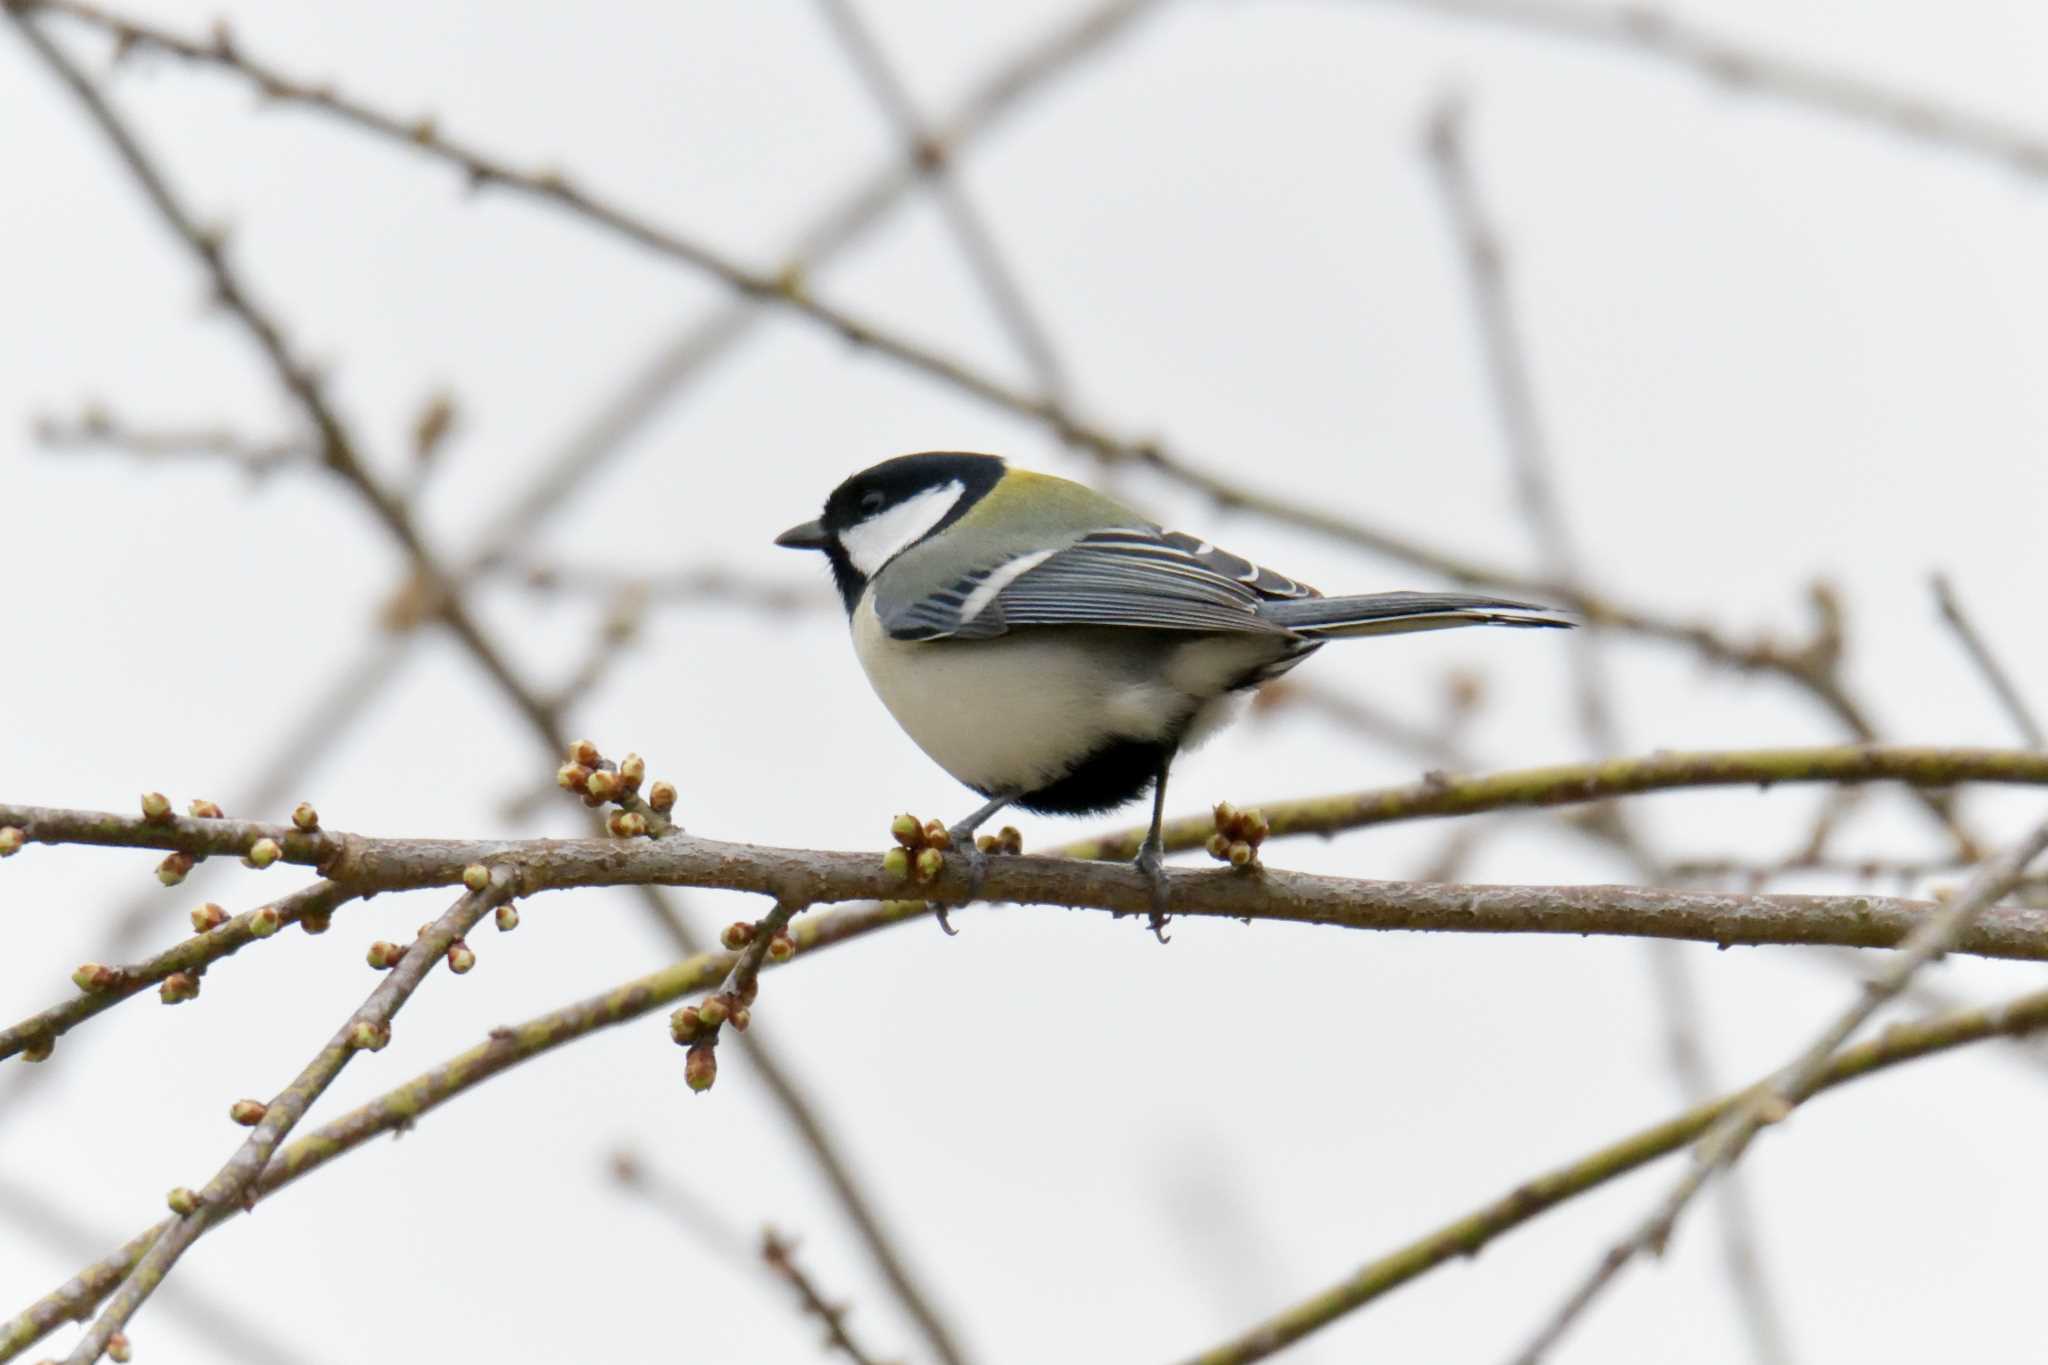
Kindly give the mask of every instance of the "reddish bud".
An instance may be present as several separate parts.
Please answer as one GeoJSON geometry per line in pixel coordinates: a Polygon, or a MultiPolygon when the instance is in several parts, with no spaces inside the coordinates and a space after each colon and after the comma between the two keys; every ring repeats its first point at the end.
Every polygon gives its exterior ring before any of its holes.
{"type": "Polygon", "coordinates": [[[160,999],[167,1005],[174,1005],[196,998],[200,991],[199,978],[195,973],[175,972],[164,978],[159,988],[160,999]]]}
{"type": "Polygon", "coordinates": [[[391,1035],[388,1023],[374,1023],[365,1021],[354,1024],[349,1031],[348,1040],[351,1047],[359,1050],[378,1051],[388,1044],[391,1035]]]}
{"type": "Polygon", "coordinates": [[[705,1030],[697,1006],[689,1005],[672,1012],[670,1019],[672,1040],[681,1045],[687,1045],[698,1040],[705,1030]]]}
{"type": "Polygon", "coordinates": [[[672,809],[677,799],[677,789],[668,781],[657,781],[650,787],[647,799],[649,806],[658,813],[665,813],[672,809]]]}
{"type": "Polygon", "coordinates": [[[121,974],[118,970],[98,963],[89,962],[77,968],[71,978],[79,990],[88,994],[95,994],[112,988],[120,982],[121,974]]]}
{"type": "Polygon", "coordinates": [[[108,1337],[106,1348],[108,1357],[118,1365],[125,1365],[132,1360],[132,1347],[124,1331],[117,1330],[108,1337]]]}
{"type": "Polygon", "coordinates": [[[188,803],[188,814],[195,818],[224,819],[224,813],[219,805],[211,800],[195,799],[188,803]]]}
{"type": "Polygon", "coordinates": [[[732,1007],[729,1020],[732,1027],[742,1032],[748,1028],[750,1021],[750,1010],[746,1005],[737,1004],[732,1007]]]}
{"type": "Polygon", "coordinates": [[[17,826],[0,826],[0,858],[12,856],[24,846],[26,839],[24,831],[17,826]]]}
{"type": "Polygon", "coordinates": [[[721,934],[721,943],[728,951],[738,951],[752,941],[756,930],[752,923],[744,921],[736,921],[726,927],[721,934]]]}
{"type": "Polygon", "coordinates": [[[637,811],[629,811],[620,815],[617,820],[617,831],[620,837],[631,838],[644,837],[648,832],[648,825],[645,817],[637,811]]]}
{"type": "Polygon", "coordinates": [[[319,817],[317,811],[310,803],[301,802],[292,811],[292,822],[299,830],[310,833],[319,829],[319,817]]]}
{"type": "Polygon", "coordinates": [[[228,919],[227,913],[217,904],[209,902],[203,904],[192,911],[190,917],[195,932],[203,933],[218,927],[228,919]]]}
{"type": "Polygon", "coordinates": [[[264,938],[274,935],[281,926],[281,920],[274,906],[263,906],[251,914],[249,921],[249,930],[253,937],[264,938]]]}
{"type": "Polygon", "coordinates": [[[157,824],[167,823],[171,818],[172,810],[169,799],[163,793],[151,791],[141,795],[141,811],[146,823],[157,824]]]}
{"type": "Polygon", "coordinates": [[[778,932],[768,941],[767,954],[769,959],[778,963],[786,962],[793,958],[796,953],[796,943],[787,933],[778,932]]]}
{"type": "Polygon", "coordinates": [[[1229,861],[1232,842],[1227,834],[1219,831],[1210,836],[1205,845],[1206,850],[1210,856],[1220,861],[1229,861]]]}
{"type": "Polygon", "coordinates": [[[951,849],[953,842],[949,831],[940,821],[932,820],[927,822],[923,832],[923,839],[926,846],[944,851],[951,849]]]}
{"type": "Polygon", "coordinates": [[[591,772],[585,783],[585,790],[588,795],[601,801],[609,800],[623,788],[617,775],[607,770],[598,769],[591,772]]]}
{"type": "Polygon", "coordinates": [[[316,910],[303,913],[299,921],[300,926],[307,935],[317,935],[326,933],[332,925],[332,910],[316,910]]]}
{"type": "Polygon", "coordinates": [[[1256,854],[1254,847],[1249,843],[1242,841],[1237,841],[1230,844],[1228,858],[1233,868],[1242,870],[1255,862],[1256,854]]]}
{"type": "Polygon", "coordinates": [[[26,1062],[37,1063],[47,1060],[52,1053],[54,1045],[54,1036],[45,1033],[36,1035],[23,1044],[18,1055],[26,1062]]]}
{"type": "Polygon", "coordinates": [[[498,906],[495,912],[495,923],[499,932],[509,932],[517,928],[520,922],[520,915],[515,906],[508,904],[498,906]]]}
{"type": "Polygon", "coordinates": [[[582,792],[592,770],[582,765],[571,762],[563,765],[557,770],[556,779],[559,786],[566,790],[582,792]]]}
{"type": "Polygon", "coordinates": [[[484,865],[472,863],[465,868],[462,875],[462,882],[470,892],[482,892],[488,887],[490,880],[490,871],[484,865]]]}
{"type": "Polygon", "coordinates": [[[369,948],[365,957],[370,967],[380,970],[386,970],[396,966],[403,956],[405,951],[398,945],[387,941],[374,941],[369,948]]]}
{"type": "Polygon", "coordinates": [[[644,760],[637,754],[630,753],[618,764],[617,777],[628,791],[636,791],[645,779],[646,768],[644,760]]]}
{"type": "Polygon", "coordinates": [[[182,882],[195,865],[195,860],[191,855],[181,852],[171,852],[161,861],[156,870],[157,879],[165,886],[175,886],[182,882]]]}
{"type": "Polygon", "coordinates": [[[933,847],[926,847],[918,853],[915,863],[915,875],[917,880],[924,882],[935,880],[944,869],[944,856],[938,849],[933,847]]]}
{"type": "Polygon", "coordinates": [[[474,953],[463,940],[458,939],[452,943],[447,951],[446,958],[450,971],[457,975],[467,974],[475,965],[476,961],[474,953]]]}
{"type": "Polygon", "coordinates": [[[257,840],[251,845],[247,855],[247,862],[258,869],[266,868],[276,862],[282,855],[282,849],[274,839],[264,837],[257,840]]]}
{"type": "Polygon", "coordinates": [[[686,1082],[693,1091],[701,1093],[709,1090],[716,1081],[717,1066],[714,1047],[709,1043],[700,1042],[692,1046],[687,1053],[685,1073],[686,1082]]]}
{"type": "Polygon", "coordinates": [[[906,849],[915,850],[923,845],[924,826],[913,814],[905,813],[896,816],[891,822],[890,831],[893,838],[906,849]]]}
{"type": "Polygon", "coordinates": [[[267,1113],[267,1105],[255,1099],[244,1098],[236,1101],[230,1106],[229,1115],[234,1123],[247,1127],[252,1127],[261,1123],[267,1113]]]}
{"type": "Polygon", "coordinates": [[[1219,832],[1229,832],[1237,817],[1237,811],[1228,801],[1216,803],[1213,811],[1214,825],[1219,832]]]}
{"type": "Polygon", "coordinates": [[[578,740],[569,745],[568,758],[571,763],[594,769],[602,762],[602,756],[596,745],[588,740],[578,740]]]}
{"type": "Polygon", "coordinates": [[[723,996],[714,996],[698,1004],[697,1013],[702,1025],[714,1029],[725,1021],[729,1013],[729,1003],[723,996]]]}
{"type": "Polygon", "coordinates": [[[169,1190],[166,1203],[172,1212],[181,1216],[188,1216],[199,1209],[198,1195],[188,1187],[179,1186],[169,1190]]]}

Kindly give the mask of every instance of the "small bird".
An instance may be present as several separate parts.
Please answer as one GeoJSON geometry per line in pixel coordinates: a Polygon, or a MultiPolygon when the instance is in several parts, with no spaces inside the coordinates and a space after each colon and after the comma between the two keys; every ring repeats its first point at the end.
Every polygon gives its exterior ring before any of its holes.
{"type": "Polygon", "coordinates": [[[1167,774],[1175,755],[1227,722],[1237,700],[1298,664],[1328,640],[1475,625],[1569,627],[1566,616],[1531,604],[1463,594],[1400,592],[1332,597],[1183,533],[1167,531],[1117,502],[1074,481],[1018,469],[987,453],[927,452],[891,458],[846,479],[828,496],[821,516],[781,533],[776,545],[825,553],[849,617],[854,649],[877,695],[924,753],[987,802],[949,830],[977,889],[986,866],[972,834],[1006,806],[1051,814],[1099,814],[1153,791],[1151,826],[1135,862],[1152,887],[1152,928],[1159,933],[1169,908],[1162,831],[1167,774]]]}

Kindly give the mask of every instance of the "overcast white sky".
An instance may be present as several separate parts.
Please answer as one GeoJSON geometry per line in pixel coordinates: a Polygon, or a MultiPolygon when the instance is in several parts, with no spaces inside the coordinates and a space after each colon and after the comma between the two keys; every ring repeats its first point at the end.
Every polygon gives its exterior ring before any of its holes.
{"type": "MultiPolygon", "coordinates": [[[[1532,566],[1455,253],[1418,142],[1433,100],[1465,91],[1476,174],[1505,236],[1565,505],[1591,576],[1622,596],[1746,633],[1804,628],[1804,583],[1825,574],[1846,597],[1855,683],[1899,740],[2008,744],[2013,736],[1935,618],[1925,576],[1946,568],[2019,679],[2046,693],[2048,181],[1769,99],[1736,96],[1634,55],[1365,0],[1259,3],[1174,2],[975,147],[965,174],[1093,412],[1251,482],[1493,560],[1532,566]]],[[[769,979],[755,1013],[849,1150],[913,1263],[980,1362],[1163,1360],[1201,1347],[1527,1177],[1675,1107],[1642,945],[1179,924],[1169,948],[1102,916],[1013,908],[892,930],[769,979]]],[[[36,447],[31,422],[96,398],[137,421],[290,433],[291,412],[78,109],[10,30],[0,37],[0,537],[6,569],[0,784],[8,800],[128,810],[144,788],[231,802],[364,649],[401,559],[338,485],[36,447]]],[[[723,1255],[614,1192],[605,1158],[629,1145],[737,1226],[783,1228],[879,1355],[927,1358],[748,1067],[729,1053],[716,1090],[693,1097],[659,1015],[527,1066],[325,1171],[199,1245],[175,1276],[307,1360],[811,1360],[817,1333],[739,1249],[723,1255]]],[[[1087,477],[1048,434],[782,317],[641,431],[536,537],[535,556],[646,571],[707,565],[808,590],[818,610],[763,622],[724,606],[658,616],[571,727],[677,781],[691,830],[765,842],[872,848],[897,809],[952,818],[972,802],[894,729],[859,677],[821,567],[768,544],[850,470],[910,448],[978,448],[1087,477]]],[[[435,542],[457,555],[595,405],[674,330],[725,302],[705,278],[314,116],[269,110],[224,75],[143,60],[121,69],[117,100],[311,356],[391,477],[422,398],[446,385],[463,417],[419,506],[435,542]]],[[[771,266],[803,221],[892,154],[892,136],[810,4],[158,3],[136,9],[193,33],[224,11],[247,49],[617,198],[750,264],[771,266]]],[[[1746,1162],[1796,1359],[2018,1358],[2036,1346],[2044,1077],[2008,1052],[1981,1049],[1828,1095],[1746,1162]]],[[[139,999],[66,1038],[31,1090],[0,1074],[0,1312],[13,1312],[160,1215],[169,1186],[202,1183],[239,1141],[227,1103],[276,1092],[374,983],[361,952],[435,914],[433,899],[386,897],[219,965],[191,1007],[139,999]],[[8,1213],[23,1188],[59,1205],[89,1246],[56,1243],[8,1213]]],[[[581,812],[557,802],[516,823],[501,806],[553,766],[458,648],[420,641],[370,714],[290,788],[332,826],[375,833],[568,832],[581,812]]],[[[2026,3],[1748,0],[1683,11],[1752,40],[2048,132],[2048,9],[2026,3]]],[[[530,902],[519,933],[478,937],[479,970],[426,984],[386,1051],[353,1064],[313,1116],[330,1118],[484,1035],[659,965],[664,951],[628,896],[580,893],[530,902]]],[[[1289,1359],[1503,1359],[1669,1176],[1623,1181],[1346,1320],[1289,1359]]],[[[1327,649],[1302,676],[1425,720],[1454,668],[1490,684],[1469,748],[1489,767],[1578,758],[1566,649],[1546,636],[1468,632],[1327,649]]],[[[150,878],[151,855],[36,849],[0,868],[0,1016],[53,1002],[150,878]]],[[[1024,377],[929,200],[914,196],[814,288],[1005,375],[1024,377]]],[[[1631,749],[1832,741],[1831,720],[1777,683],[1713,673],[1668,648],[1616,642],[1621,728],[1631,749]]],[[[1559,1360],[1721,1362],[1748,1358],[1705,1218],[1591,1317],[1559,1360]]],[[[1746,1079],[1782,1059],[1854,989],[1837,966],[1792,950],[1690,950],[1720,1075],[1746,1079]]],[[[1176,809],[1403,781],[1423,765],[1292,714],[1238,728],[1179,769],[1176,809]]],[[[921,104],[939,111],[1070,7],[887,2],[866,11],[921,104]]],[[[1156,515],[1334,591],[1433,586],[1428,576],[1129,477],[1118,487],[1156,515]]],[[[1644,802],[1640,815],[1674,853],[1783,852],[1802,836],[1815,793],[1735,791],[1644,802]]],[[[1591,844],[1526,818],[1485,842],[1465,875],[1492,881],[1614,881],[1627,870],[1591,844]]],[[[591,609],[497,590],[487,621],[535,678],[562,679],[583,656],[591,609]]],[[[1448,832],[1416,825],[1268,849],[1273,865],[1363,876],[1411,875],[1448,832]]],[[[175,942],[199,899],[246,909],[299,875],[223,869],[167,892],[143,949],[175,942]]],[[[1898,856],[1934,847],[1909,803],[1883,795],[1860,810],[1843,847],[1898,856]]],[[[152,1305],[131,1334],[149,1365],[222,1358],[171,1304],[152,1305]]],[[[1989,997],[2039,984],[2036,970],[1950,963],[1939,983],[1989,997]]],[[[1999,837],[2038,817],[2040,797],[1982,794],[1967,809],[1999,837]]],[[[759,906],[704,893],[687,900],[706,932],[759,906]]],[[[104,44],[53,20],[68,48],[104,71],[104,44]]],[[[1038,819],[1026,839],[1042,846],[1083,827],[1038,819]]]]}

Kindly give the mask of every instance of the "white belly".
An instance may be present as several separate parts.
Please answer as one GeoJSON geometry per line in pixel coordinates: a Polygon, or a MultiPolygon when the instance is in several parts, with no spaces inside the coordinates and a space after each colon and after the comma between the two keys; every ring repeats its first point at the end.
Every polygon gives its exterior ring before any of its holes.
{"type": "Polygon", "coordinates": [[[1192,727],[1207,731],[1228,707],[1222,694],[1228,682],[1277,652],[1270,636],[1189,637],[1167,632],[1026,629],[988,640],[907,642],[887,638],[867,601],[861,601],[851,619],[855,649],[876,693],[906,733],[939,765],[964,784],[989,792],[1030,792],[1053,782],[1081,760],[1116,738],[1155,740],[1182,734],[1192,727]],[[1100,640],[1102,648],[1076,648],[1100,640]]]}

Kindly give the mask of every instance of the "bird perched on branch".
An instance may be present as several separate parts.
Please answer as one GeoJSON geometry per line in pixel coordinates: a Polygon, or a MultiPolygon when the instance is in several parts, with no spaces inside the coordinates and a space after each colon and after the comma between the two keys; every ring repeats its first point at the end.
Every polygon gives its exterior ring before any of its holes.
{"type": "Polygon", "coordinates": [[[1153,790],[1152,824],[1135,863],[1151,883],[1155,932],[1169,909],[1161,835],[1167,775],[1174,756],[1229,720],[1233,701],[1297,665],[1329,640],[1476,625],[1559,627],[1573,624],[1559,613],[1525,603],[1464,594],[1399,592],[1333,597],[1185,534],[1165,530],[1115,501],[1069,480],[1009,467],[991,454],[935,452],[897,456],[854,475],[830,493],[821,516],[777,536],[778,546],[824,552],[848,613],[855,651],[881,701],[923,752],[987,802],[949,830],[977,888],[986,864],[972,837],[977,827],[1008,805],[1050,814],[1103,813],[1153,790]]]}

